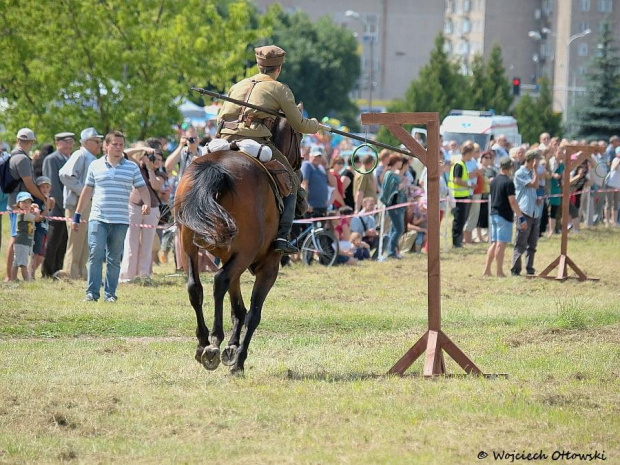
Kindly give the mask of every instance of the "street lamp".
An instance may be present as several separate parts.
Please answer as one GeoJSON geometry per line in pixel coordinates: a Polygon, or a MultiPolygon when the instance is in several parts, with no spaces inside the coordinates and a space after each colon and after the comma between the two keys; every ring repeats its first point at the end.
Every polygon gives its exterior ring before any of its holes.
{"type": "MultiPolygon", "coordinates": [[[[370,60],[369,83],[369,98],[368,103],[369,111],[372,111],[372,96],[373,92],[374,70],[374,36],[371,34],[369,34],[370,46],[370,60]]],[[[345,16],[352,19],[357,21],[364,26],[364,32],[366,32],[368,26],[367,22],[362,20],[360,15],[357,11],[351,10],[345,11],[345,16]]]]}
{"type": "Polygon", "coordinates": [[[586,36],[592,32],[589,28],[581,32],[570,36],[566,46],[565,81],[565,111],[563,117],[564,121],[567,120],[569,104],[569,69],[570,57],[570,47],[571,43],[575,40],[586,36]]]}

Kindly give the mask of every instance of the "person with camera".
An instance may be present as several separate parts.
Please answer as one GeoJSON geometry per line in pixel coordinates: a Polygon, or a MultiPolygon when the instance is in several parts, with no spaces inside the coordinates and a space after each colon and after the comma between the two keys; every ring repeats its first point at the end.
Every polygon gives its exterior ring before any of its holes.
{"type": "Polygon", "coordinates": [[[195,128],[190,127],[181,135],[179,144],[175,150],[168,156],[165,162],[165,168],[166,172],[176,176],[178,184],[184,173],[187,167],[196,157],[200,156],[200,152],[198,144],[198,136],[195,128]]]}
{"type": "Polygon", "coordinates": [[[152,257],[152,250],[160,215],[158,193],[167,178],[167,174],[162,168],[164,160],[162,151],[149,147],[134,148],[132,154],[137,163],[150,195],[150,213],[146,215],[142,214],[143,201],[138,191],[134,186],[129,197],[129,228],[125,238],[124,251],[121,267],[120,282],[126,283],[137,277],[143,277],[150,280],[152,257]]]}
{"type": "MultiPolygon", "coordinates": [[[[199,142],[196,129],[190,126],[182,134],[178,145],[174,151],[166,158],[165,165],[165,171],[175,178],[172,184],[172,190],[170,198],[170,205],[174,205],[174,196],[177,186],[190,163],[196,158],[200,156],[199,142]]],[[[176,267],[177,270],[182,270],[184,266],[182,247],[179,234],[175,232],[174,244],[176,267]]],[[[217,269],[209,256],[208,261],[205,266],[210,270],[217,269]]]]}

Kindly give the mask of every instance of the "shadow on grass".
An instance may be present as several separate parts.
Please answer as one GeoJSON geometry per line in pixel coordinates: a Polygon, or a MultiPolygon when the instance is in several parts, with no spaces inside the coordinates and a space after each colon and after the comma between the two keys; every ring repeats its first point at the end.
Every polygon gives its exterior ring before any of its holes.
{"type": "MultiPolygon", "coordinates": [[[[386,373],[381,374],[373,373],[356,373],[336,374],[323,371],[312,373],[299,373],[292,370],[288,370],[284,375],[285,379],[293,381],[319,381],[331,383],[344,383],[356,381],[379,379],[397,378],[408,379],[426,379],[430,380],[449,379],[456,379],[477,378],[478,376],[465,373],[448,373],[444,375],[437,375],[430,377],[423,376],[422,373],[416,372],[406,373],[402,375],[394,375],[386,373]]],[[[503,373],[496,374],[485,374],[481,376],[486,379],[507,379],[509,374],[503,373]]]]}

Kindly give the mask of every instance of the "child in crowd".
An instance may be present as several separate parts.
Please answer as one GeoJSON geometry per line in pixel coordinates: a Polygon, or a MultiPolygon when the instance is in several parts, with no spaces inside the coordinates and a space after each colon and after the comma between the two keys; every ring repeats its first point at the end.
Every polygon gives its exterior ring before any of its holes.
{"type": "Polygon", "coordinates": [[[414,213],[413,220],[410,226],[414,229],[417,233],[414,245],[414,253],[420,253],[424,247],[425,252],[428,252],[426,239],[427,233],[427,202],[425,197],[421,197],[418,201],[418,209],[414,213]]]}
{"type": "MultiPolygon", "coordinates": [[[[35,279],[36,271],[43,262],[46,248],[46,242],[49,226],[48,220],[44,216],[46,208],[45,203],[39,199],[35,197],[34,202],[38,208],[41,216],[35,222],[34,241],[32,253],[29,265],[29,273],[30,279],[35,279]]],[[[51,190],[51,180],[45,176],[39,176],[35,182],[43,194],[49,197],[51,190]]]]}
{"type": "Polygon", "coordinates": [[[16,224],[16,229],[13,234],[14,240],[14,259],[11,271],[11,280],[15,281],[17,278],[18,269],[21,268],[21,273],[24,281],[29,281],[30,277],[28,267],[28,261],[32,250],[35,226],[35,221],[39,219],[39,210],[33,203],[33,198],[29,192],[22,191],[18,193],[13,209],[17,211],[16,224]]]}
{"type": "Polygon", "coordinates": [[[352,246],[353,257],[357,260],[368,260],[371,258],[370,253],[370,245],[363,241],[360,233],[356,232],[352,232],[350,239],[352,246]]]}

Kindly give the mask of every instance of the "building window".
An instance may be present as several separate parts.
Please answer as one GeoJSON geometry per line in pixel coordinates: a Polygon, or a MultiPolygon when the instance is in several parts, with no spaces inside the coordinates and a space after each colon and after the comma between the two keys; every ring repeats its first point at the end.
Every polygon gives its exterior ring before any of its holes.
{"type": "Polygon", "coordinates": [[[588,54],[588,44],[586,43],[580,43],[578,47],[578,55],[581,56],[587,56],[588,54]]]}
{"type": "Polygon", "coordinates": [[[450,14],[454,12],[454,0],[447,0],[446,13],[450,14]]]}
{"type": "Polygon", "coordinates": [[[580,11],[582,12],[586,12],[590,10],[591,4],[591,0],[580,0],[580,11]]]}
{"type": "Polygon", "coordinates": [[[585,68],[584,66],[580,66],[579,68],[578,66],[578,74],[580,75],[584,75],[585,73],[585,68]]]}
{"type": "Polygon", "coordinates": [[[469,43],[467,42],[462,42],[460,48],[462,49],[460,51],[461,55],[465,56],[469,54],[469,48],[470,50],[469,43]]]}
{"type": "Polygon", "coordinates": [[[470,33],[471,31],[471,23],[468,19],[464,19],[463,21],[462,30],[463,33],[470,33]]]}
{"type": "Polygon", "coordinates": [[[452,46],[451,42],[447,41],[444,42],[443,51],[447,54],[451,54],[452,52],[452,46]]]}
{"type": "Polygon", "coordinates": [[[541,44],[541,53],[543,57],[550,57],[552,53],[552,47],[548,40],[546,41],[541,44]]]}
{"type": "Polygon", "coordinates": [[[452,21],[450,20],[446,20],[444,24],[444,33],[447,34],[451,34],[453,30],[453,28],[452,21]]]}
{"type": "Polygon", "coordinates": [[[601,12],[607,13],[612,11],[612,0],[598,0],[598,11],[601,12]]]}
{"type": "Polygon", "coordinates": [[[466,12],[470,12],[471,10],[471,0],[463,0],[463,11],[466,12]]]}
{"type": "Polygon", "coordinates": [[[578,31],[581,32],[586,31],[584,30],[589,29],[589,22],[585,21],[580,21],[578,27],[578,31]]]}
{"type": "Polygon", "coordinates": [[[552,0],[543,0],[542,6],[544,13],[548,16],[552,13],[553,9],[553,4],[552,0]]]}

